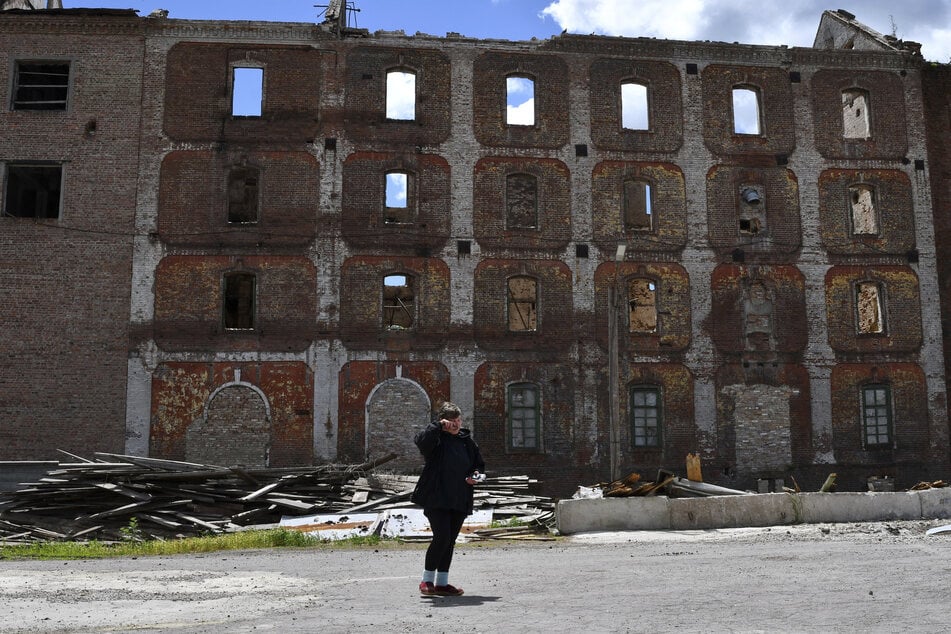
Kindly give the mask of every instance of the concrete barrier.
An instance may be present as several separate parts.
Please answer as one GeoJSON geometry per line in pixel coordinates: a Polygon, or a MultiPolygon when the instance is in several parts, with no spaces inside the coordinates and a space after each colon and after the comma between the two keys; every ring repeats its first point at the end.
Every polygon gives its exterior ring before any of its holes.
{"type": "Polygon", "coordinates": [[[951,488],[892,493],[873,492],[865,493],[810,493],[794,494],[780,493],[690,498],[644,497],[560,500],[556,507],[556,526],[561,534],[601,531],[647,530],[678,530],[772,526],[805,523],[842,523],[849,522],[951,518],[951,488]]]}

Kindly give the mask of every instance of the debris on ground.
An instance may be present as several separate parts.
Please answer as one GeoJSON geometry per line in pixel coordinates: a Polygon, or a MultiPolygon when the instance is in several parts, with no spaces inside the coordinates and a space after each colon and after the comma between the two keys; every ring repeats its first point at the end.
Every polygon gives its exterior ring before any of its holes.
{"type": "MultiPolygon", "coordinates": [[[[290,468],[254,468],[228,467],[96,452],[94,461],[73,456],[79,462],[61,463],[36,482],[24,483],[20,489],[0,494],[0,541],[7,543],[28,543],[40,541],[127,541],[131,539],[166,539],[231,532],[257,526],[275,526],[284,518],[328,514],[376,514],[385,509],[414,508],[409,498],[416,483],[416,476],[378,474],[373,471],[395,455],[356,465],[326,465],[290,468]]],[[[489,478],[477,490],[475,507],[494,511],[495,521],[514,522],[520,517],[526,526],[536,522],[546,531],[554,524],[553,501],[528,494],[529,487],[538,482],[525,476],[489,478]]]]}

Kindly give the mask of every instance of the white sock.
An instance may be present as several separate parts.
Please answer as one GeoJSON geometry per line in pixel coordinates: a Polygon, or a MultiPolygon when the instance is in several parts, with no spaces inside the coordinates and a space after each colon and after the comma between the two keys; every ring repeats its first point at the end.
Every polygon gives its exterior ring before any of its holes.
{"type": "Polygon", "coordinates": [[[422,582],[427,582],[432,583],[435,581],[436,571],[426,570],[424,568],[424,572],[422,576],[422,582]]]}
{"type": "Polygon", "coordinates": [[[449,571],[437,571],[435,575],[435,585],[439,586],[443,586],[448,585],[449,571]]]}

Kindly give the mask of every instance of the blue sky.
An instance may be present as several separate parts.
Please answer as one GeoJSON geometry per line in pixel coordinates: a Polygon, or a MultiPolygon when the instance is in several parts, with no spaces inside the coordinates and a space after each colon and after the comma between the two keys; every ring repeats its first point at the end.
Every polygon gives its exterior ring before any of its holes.
{"type": "MultiPolygon", "coordinates": [[[[478,38],[518,40],[550,37],[565,30],[570,32],[690,40],[709,40],[758,44],[785,44],[791,46],[811,46],[822,10],[841,7],[855,14],[860,21],[880,32],[923,43],[923,54],[928,60],[951,62],[951,0],[835,0],[798,0],[782,2],[775,0],[350,0],[359,10],[350,23],[371,30],[402,30],[409,34],[420,32],[441,36],[451,31],[478,38]]],[[[258,20],[301,22],[319,21],[323,9],[314,7],[315,1],[325,5],[329,0],[230,0],[226,2],[190,0],[109,0],[90,1],[63,0],[64,7],[135,8],[144,16],[159,8],[170,10],[171,18],[194,19],[258,20]]]]}

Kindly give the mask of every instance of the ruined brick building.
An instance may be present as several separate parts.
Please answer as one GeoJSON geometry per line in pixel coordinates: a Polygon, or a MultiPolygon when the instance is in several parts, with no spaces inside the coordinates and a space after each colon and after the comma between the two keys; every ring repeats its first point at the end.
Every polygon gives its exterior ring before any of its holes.
{"type": "Polygon", "coordinates": [[[947,335],[941,325],[951,310],[951,136],[949,67],[926,63],[913,45],[877,34],[841,11],[823,14],[813,49],[571,35],[519,42],[360,31],[335,18],[321,24],[178,20],[117,10],[55,9],[0,12],[2,217],[0,221],[0,350],[0,460],[51,459],[102,451],[216,464],[287,466],[401,455],[391,466],[412,471],[420,462],[411,437],[444,398],[463,406],[493,473],[531,473],[555,496],[627,471],[682,470],[686,453],[699,452],[706,480],[740,488],[778,480],[811,488],[836,471],[842,488],[863,489],[869,476],[891,476],[902,486],[949,475],[947,335]],[[518,88],[532,95],[528,116],[509,118],[507,96],[518,88]],[[398,85],[409,86],[408,108],[397,110],[398,85]],[[247,85],[256,97],[248,110],[236,97],[247,85]]]}

